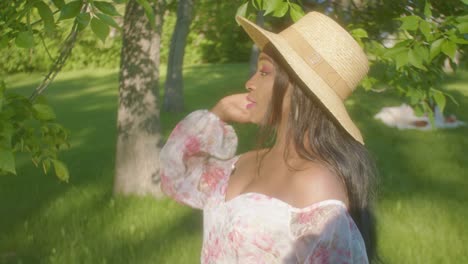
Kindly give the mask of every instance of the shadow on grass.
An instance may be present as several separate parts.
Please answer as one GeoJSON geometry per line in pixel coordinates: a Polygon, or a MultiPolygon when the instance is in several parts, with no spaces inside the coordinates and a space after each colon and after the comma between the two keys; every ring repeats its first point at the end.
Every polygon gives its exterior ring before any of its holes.
{"type": "MultiPolygon", "coordinates": [[[[392,93],[377,94],[360,91],[351,99],[362,102],[366,104],[355,104],[350,107],[352,115],[362,130],[367,146],[376,158],[381,178],[381,195],[388,199],[399,199],[406,197],[437,195],[444,199],[467,199],[466,184],[460,184],[461,179],[453,179],[450,175],[450,169],[456,170],[453,174],[462,175],[464,170],[468,168],[468,158],[465,154],[468,147],[468,139],[466,138],[468,127],[462,127],[454,129],[440,129],[433,131],[401,130],[388,127],[372,117],[383,107],[400,105],[402,100],[392,93]],[[455,168],[446,168],[444,164],[455,165],[455,168]]],[[[449,106],[447,112],[456,114],[459,119],[468,121],[467,109],[468,97],[457,91],[450,91],[459,102],[459,107],[449,106]]]]}
{"type": "MultiPolygon", "coordinates": [[[[467,224],[468,211],[464,209],[468,194],[468,180],[465,175],[468,170],[468,157],[465,152],[468,147],[468,126],[452,129],[440,129],[433,131],[401,130],[388,127],[372,117],[383,107],[401,105],[401,100],[395,94],[389,93],[376,94],[359,91],[351,99],[350,106],[351,114],[363,133],[366,144],[376,160],[380,181],[377,193],[377,221],[382,223],[379,227],[379,241],[382,245],[383,260],[388,263],[401,263],[409,259],[417,263],[445,263],[458,262],[463,259],[461,242],[465,241],[467,224]]],[[[468,96],[458,90],[448,90],[459,102],[458,108],[452,104],[447,105],[446,113],[454,113],[458,119],[468,122],[468,96]]],[[[466,84],[468,78],[454,79],[450,83],[461,81],[466,84]]]]}
{"type": "MultiPolygon", "coordinates": [[[[106,214],[98,214],[104,201],[111,199],[113,180],[116,133],[116,118],[118,86],[116,71],[84,71],[65,73],[50,86],[46,93],[48,99],[55,111],[60,122],[71,131],[71,149],[62,153],[61,157],[68,165],[71,176],[69,184],[59,182],[53,175],[43,175],[39,169],[34,168],[26,157],[18,160],[18,176],[0,177],[0,214],[7,217],[0,217],[0,259],[9,252],[17,252],[26,263],[37,263],[46,256],[53,256],[49,250],[58,246],[53,244],[60,240],[61,227],[73,223],[78,230],[82,228],[85,233],[87,218],[105,218],[106,214]],[[91,200],[82,205],[77,203],[89,195],[98,195],[97,200],[91,200]],[[69,217],[60,217],[60,215],[74,215],[79,221],[75,222],[69,217]],[[58,237],[53,241],[48,237],[58,237]]],[[[238,87],[228,80],[239,81],[239,85],[243,85],[244,78],[238,77],[244,74],[239,70],[244,65],[201,65],[187,68],[185,77],[187,112],[213,103],[217,99],[232,92],[225,86],[238,87]]],[[[171,240],[177,240],[181,237],[188,236],[195,232],[199,235],[201,225],[192,212],[164,228],[157,228],[141,241],[134,243],[143,248],[143,244],[149,243],[148,250],[160,247],[157,243],[165,244],[164,248],[169,249],[171,240]],[[189,230],[180,226],[190,227],[189,230]]],[[[129,254],[136,258],[143,254],[129,241],[122,241],[114,252],[107,252],[111,247],[103,247],[102,256],[121,258],[123,253],[133,248],[137,253],[129,254]]],[[[163,133],[168,134],[177,120],[177,116],[163,113],[161,122],[165,124],[163,133]]],[[[29,95],[35,86],[32,82],[22,82],[28,84],[15,86],[13,91],[29,95]]],[[[103,232],[108,223],[102,222],[103,230],[95,230],[96,234],[103,232]]],[[[164,258],[164,252],[159,252],[157,259],[164,258]]],[[[103,244],[114,242],[97,239],[103,244]]],[[[130,208],[121,208],[122,213],[130,208]]],[[[84,249],[81,254],[86,254],[84,249]]]]}
{"type": "MultiPolygon", "coordinates": [[[[151,199],[113,198],[112,191],[116,134],[116,117],[118,86],[116,71],[100,72],[84,71],[66,73],[49,88],[48,97],[63,125],[71,130],[72,148],[61,155],[71,170],[70,184],[61,183],[52,175],[45,176],[25,159],[19,160],[18,176],[0,177],[0,263],[6,253],[13,252],[19,257],[7,257],[15,262],[19,258],[28,263],[46,262],[43,257],[55,258],[52,249],[70,252],[68,262],[65,255],[54,262],[80,263],[101,262],[105,260],[112,263],[141,263],[155,260],[159,263],[167,262],[190,236],[195,252],[199,251],[200,214],[174,206],[168,206],[168,202],[155,202],[151,199]],[[136,226],[134,231],[121,230],[132,225],[136,226]],[[171,217],[165,210],[178,212],[171,217]]],[[[467,180],[461,178],[467,171],[468,157],[465,153],[468,146],[467,127],[450,130],[440,130],[431,132],[403,131],[387,127],[372,118],[381,107],[400,105],[401,101],[396,95],[368,93],[359,90],[348,102],[349,110],[363,133],[368,147],[376,158],[381,177],[380,200],[393,201],[416,198],[423,200],[435,199],[443,203],[461,203],[467,200],[467,180]]],[[[193,110],[211,108],[217,100],[228,94],[242,92],[248,73],[248,65],[200,65],[186,68],[185,79],[186,112],[178,114],[162,113],[163,135],[167,136],[178,121],[193,110]]],[[[456,90],[450,90],[460,103],[459,107],[447,106],[447,112],[456,114],[461,120],[468,121],[468,96],[456,90]]],[[[239,149],[243,152],[255,144],[255,128],[251,126],[236,126],[241,143],[239,149]]],[[[25,84],[14,89],[28,95],[33,86],[25,84]]],[[[449,82],[461,81],[457,77],[449,82]]]]}
{"type": "MultiPolygon", "coordinates": [[[[20,159],[17,163],[25,165],[18,167],[18,175],[2,177],[0,187],[2,215],[9,215],[9,217],[2,217],[0,221],[0,228],[8,230],[22,219],[31,217],[46,204],[68,189],[72,187],[92,181],[102,182],[102,171],[111,172],[113,167],[115,135],[116,103],[117,86],[115,72],[102,75],[83,74],[76,78],[68,78],[54,82],[48,90],[48,99],[54,107],[59,121],[71,131],[71,149],[62,153],[61,157],[66,161],[71,173],[70,184],[61,183],[52,175],[44,176],[39,169],[35,169],[27,158],[20,159]],[[115,94],[112,90],[115,85],[115,94]],[[95,106],[94,110],[88,109],[95,106]]],[[[15,91],[26,95],[32,91],[33,86],[15,87],[15,91]]],[[[106,179],[105,183],[112,183],[106,179]]],[[[0,232],[4,234],[8,232],[0,232]]]]}

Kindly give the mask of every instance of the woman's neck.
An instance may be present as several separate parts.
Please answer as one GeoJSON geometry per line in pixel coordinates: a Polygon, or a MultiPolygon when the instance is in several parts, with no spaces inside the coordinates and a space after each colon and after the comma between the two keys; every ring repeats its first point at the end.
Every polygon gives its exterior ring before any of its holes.
{"type": "Polygon", "coordinates": [[[295,146],[294,141],[289,138],[293,135],[288,134],[288,125],[287,118],[283,118],[277,129],[276,138],[275,144],[272,146],[271,151],[272,151],[276,153],[284,153],[286,150],[288,153],[288,157],[293,158],[295,158],[299,157],[296,150],[295,146]]]}

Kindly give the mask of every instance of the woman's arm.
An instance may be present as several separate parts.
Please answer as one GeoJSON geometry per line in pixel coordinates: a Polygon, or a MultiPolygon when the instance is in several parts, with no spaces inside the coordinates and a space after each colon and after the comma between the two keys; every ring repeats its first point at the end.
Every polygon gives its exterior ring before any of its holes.
{"type": "Polygon", "coordinates": [[[165,193],[181,203],[197,208],[203,208],[208,197],[215,191],[219,181],[229,176],[231,169],[230,159],[234,157],[237,146],[237,137],[232,127],[224,122],[216,115],[206,110],[199,110],[192,113],[185,118],[175,127],[161,151],[160,159],[161,167],[160,171],[161,179],[161,187],[165,193]]]}
{"type": "Polygon", "coordinates": [[[355,264],[368,263],[365,244],[363,239],[357,227],[341,202],[334,200],[328,200],[317,204],[300,212],[293,212],[291,220],[291,228],[292,234],[295,239],[294,250],[298,263],[346,263],[355,264]]]}

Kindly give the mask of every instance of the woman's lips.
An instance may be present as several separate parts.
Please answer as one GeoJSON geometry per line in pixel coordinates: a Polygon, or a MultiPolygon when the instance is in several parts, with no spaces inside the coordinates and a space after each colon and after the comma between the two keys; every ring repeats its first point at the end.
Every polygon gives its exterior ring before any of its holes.
{"type": "Polygon", "coordinates": [[[251,98],[247,96],[246,99],[249,103],[246,105],[246,108],[249,109],[256,105],[256,102],[251,99],[251,98]]]}
{"type": "Polygon", "coordinates": [[[254,102],[250,102],[252,103],[248,103],[246,106],[247,109],[249,109],[253,107],[253,105],[254,107],[256,103],[254,102]]]}

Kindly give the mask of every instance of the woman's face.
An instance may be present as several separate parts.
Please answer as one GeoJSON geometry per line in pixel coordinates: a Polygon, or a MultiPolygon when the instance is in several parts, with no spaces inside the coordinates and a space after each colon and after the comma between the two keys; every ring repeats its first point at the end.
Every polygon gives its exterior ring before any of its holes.
{"type": "MultiPolygon", "coordinates": [[[[250,102],[245,106],[250,113],[250,122],[257,124],[261,124],[267,112],[272,97],[273,89],[277,72],[272,58],[266,54],[262,52],[259,56],[257,64],[257,69],[255,73],[245,84],[246,88],[249,92],[246,99],[250,102]]],[[[286,113],[289,106],[289,100],[286,99],[290,97],[290,90],[288,86],[288,90],[285,94],[285,97],[283,103],[283,114],[286,113]]]]}
{"type": "Polygon", "coordinates": [[[264,53],[260,53],[257,64],[257,69],[255,73],[245,84],[246,88],[249,92],[247,98],[248,103],[246,107],[250,114],[250,121],[253,123],[260,124],[264,117],[268,108],[271,98],[273,90],[274,80],[275,82],[276,70],[272,58],[264,53]]]}

